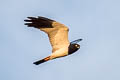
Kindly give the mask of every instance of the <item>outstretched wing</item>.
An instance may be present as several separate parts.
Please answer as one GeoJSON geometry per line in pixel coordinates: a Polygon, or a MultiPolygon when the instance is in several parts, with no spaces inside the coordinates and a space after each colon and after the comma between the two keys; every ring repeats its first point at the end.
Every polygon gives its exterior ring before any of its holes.
{"type": "Polygon", "coordinates": [[[75,40],[69,43],[71,44],[75,44],[81,41],[82,41],[82,39],[79,39],[75,40]]]}
{"type": "Polygon", "coordinates": [[[68,33],[69,29],[64,25],[60,23],[50,19],[43,17],[42,17],[38,16],[40,17],[35,18],[37,17],[28,17],[28,19],[23,21],[28,22],[24,24],[28,26],[28,27],[32,27],[40,29],[42,31],[43,31],[48,34],[49,40],[51,44],[52,48],[52,52],[53,52],[65,46],[68,46],[70,44],[68,38],[68,33]]]}

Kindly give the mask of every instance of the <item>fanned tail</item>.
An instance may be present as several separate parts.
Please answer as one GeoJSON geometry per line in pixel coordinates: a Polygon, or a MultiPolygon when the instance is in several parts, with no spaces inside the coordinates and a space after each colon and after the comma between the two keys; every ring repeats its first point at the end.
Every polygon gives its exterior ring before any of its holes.
{"type": "Polygon", "coordinates": [[[50,56],[49,56],[45,58],[35,62],[32,64],[38,65],[47,61],[50,60],[50,56]]]}

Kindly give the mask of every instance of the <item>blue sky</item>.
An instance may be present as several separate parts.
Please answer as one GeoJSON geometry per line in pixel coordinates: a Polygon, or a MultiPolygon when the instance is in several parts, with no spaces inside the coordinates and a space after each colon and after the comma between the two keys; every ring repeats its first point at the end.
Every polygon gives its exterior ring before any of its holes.
{"type": "Polygon", "coordinates": [[[120,51],[119,47],[120,43],[120,1],[118,0],[0,0],[0,56],[0,80],[56,80],[120,80],[120,51]],[[69,40],[72,41],[76,39],[83,38],[82,43],[80,41],[81,49],[74,54],[66,57],[53,60],[38,66],[31,64],[35,61],[43,58],[47,56],[51,53],[51,47],[46,34],[45,33],[33,28],[29,28],[24,25],[24,19],[29,16],[44,16],[55,20],[64,24],[68,26],[70,30],[69,33],[69,40]]]}

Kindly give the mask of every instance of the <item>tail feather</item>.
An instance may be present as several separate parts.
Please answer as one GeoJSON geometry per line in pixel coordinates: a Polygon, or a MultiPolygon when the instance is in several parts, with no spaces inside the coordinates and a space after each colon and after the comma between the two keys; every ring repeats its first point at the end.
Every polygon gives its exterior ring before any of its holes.
{"type": "Polygon", "coordinates": [[[50,60],[50,56],[49,56],[45,58],[37,61],[32,64],[38,65],[47,61],[50,60]]]}

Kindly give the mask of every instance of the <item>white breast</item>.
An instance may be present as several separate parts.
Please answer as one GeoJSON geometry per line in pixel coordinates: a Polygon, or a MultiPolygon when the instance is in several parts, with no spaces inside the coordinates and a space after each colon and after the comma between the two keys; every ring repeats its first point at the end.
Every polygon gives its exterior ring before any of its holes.
{"type": "Polygon", "coordinates": [[[51,59],[57,58],[65,56],[69,55],[68,54],[68,46],[66,46],[58,50],[51,54],[51,59]]]}

